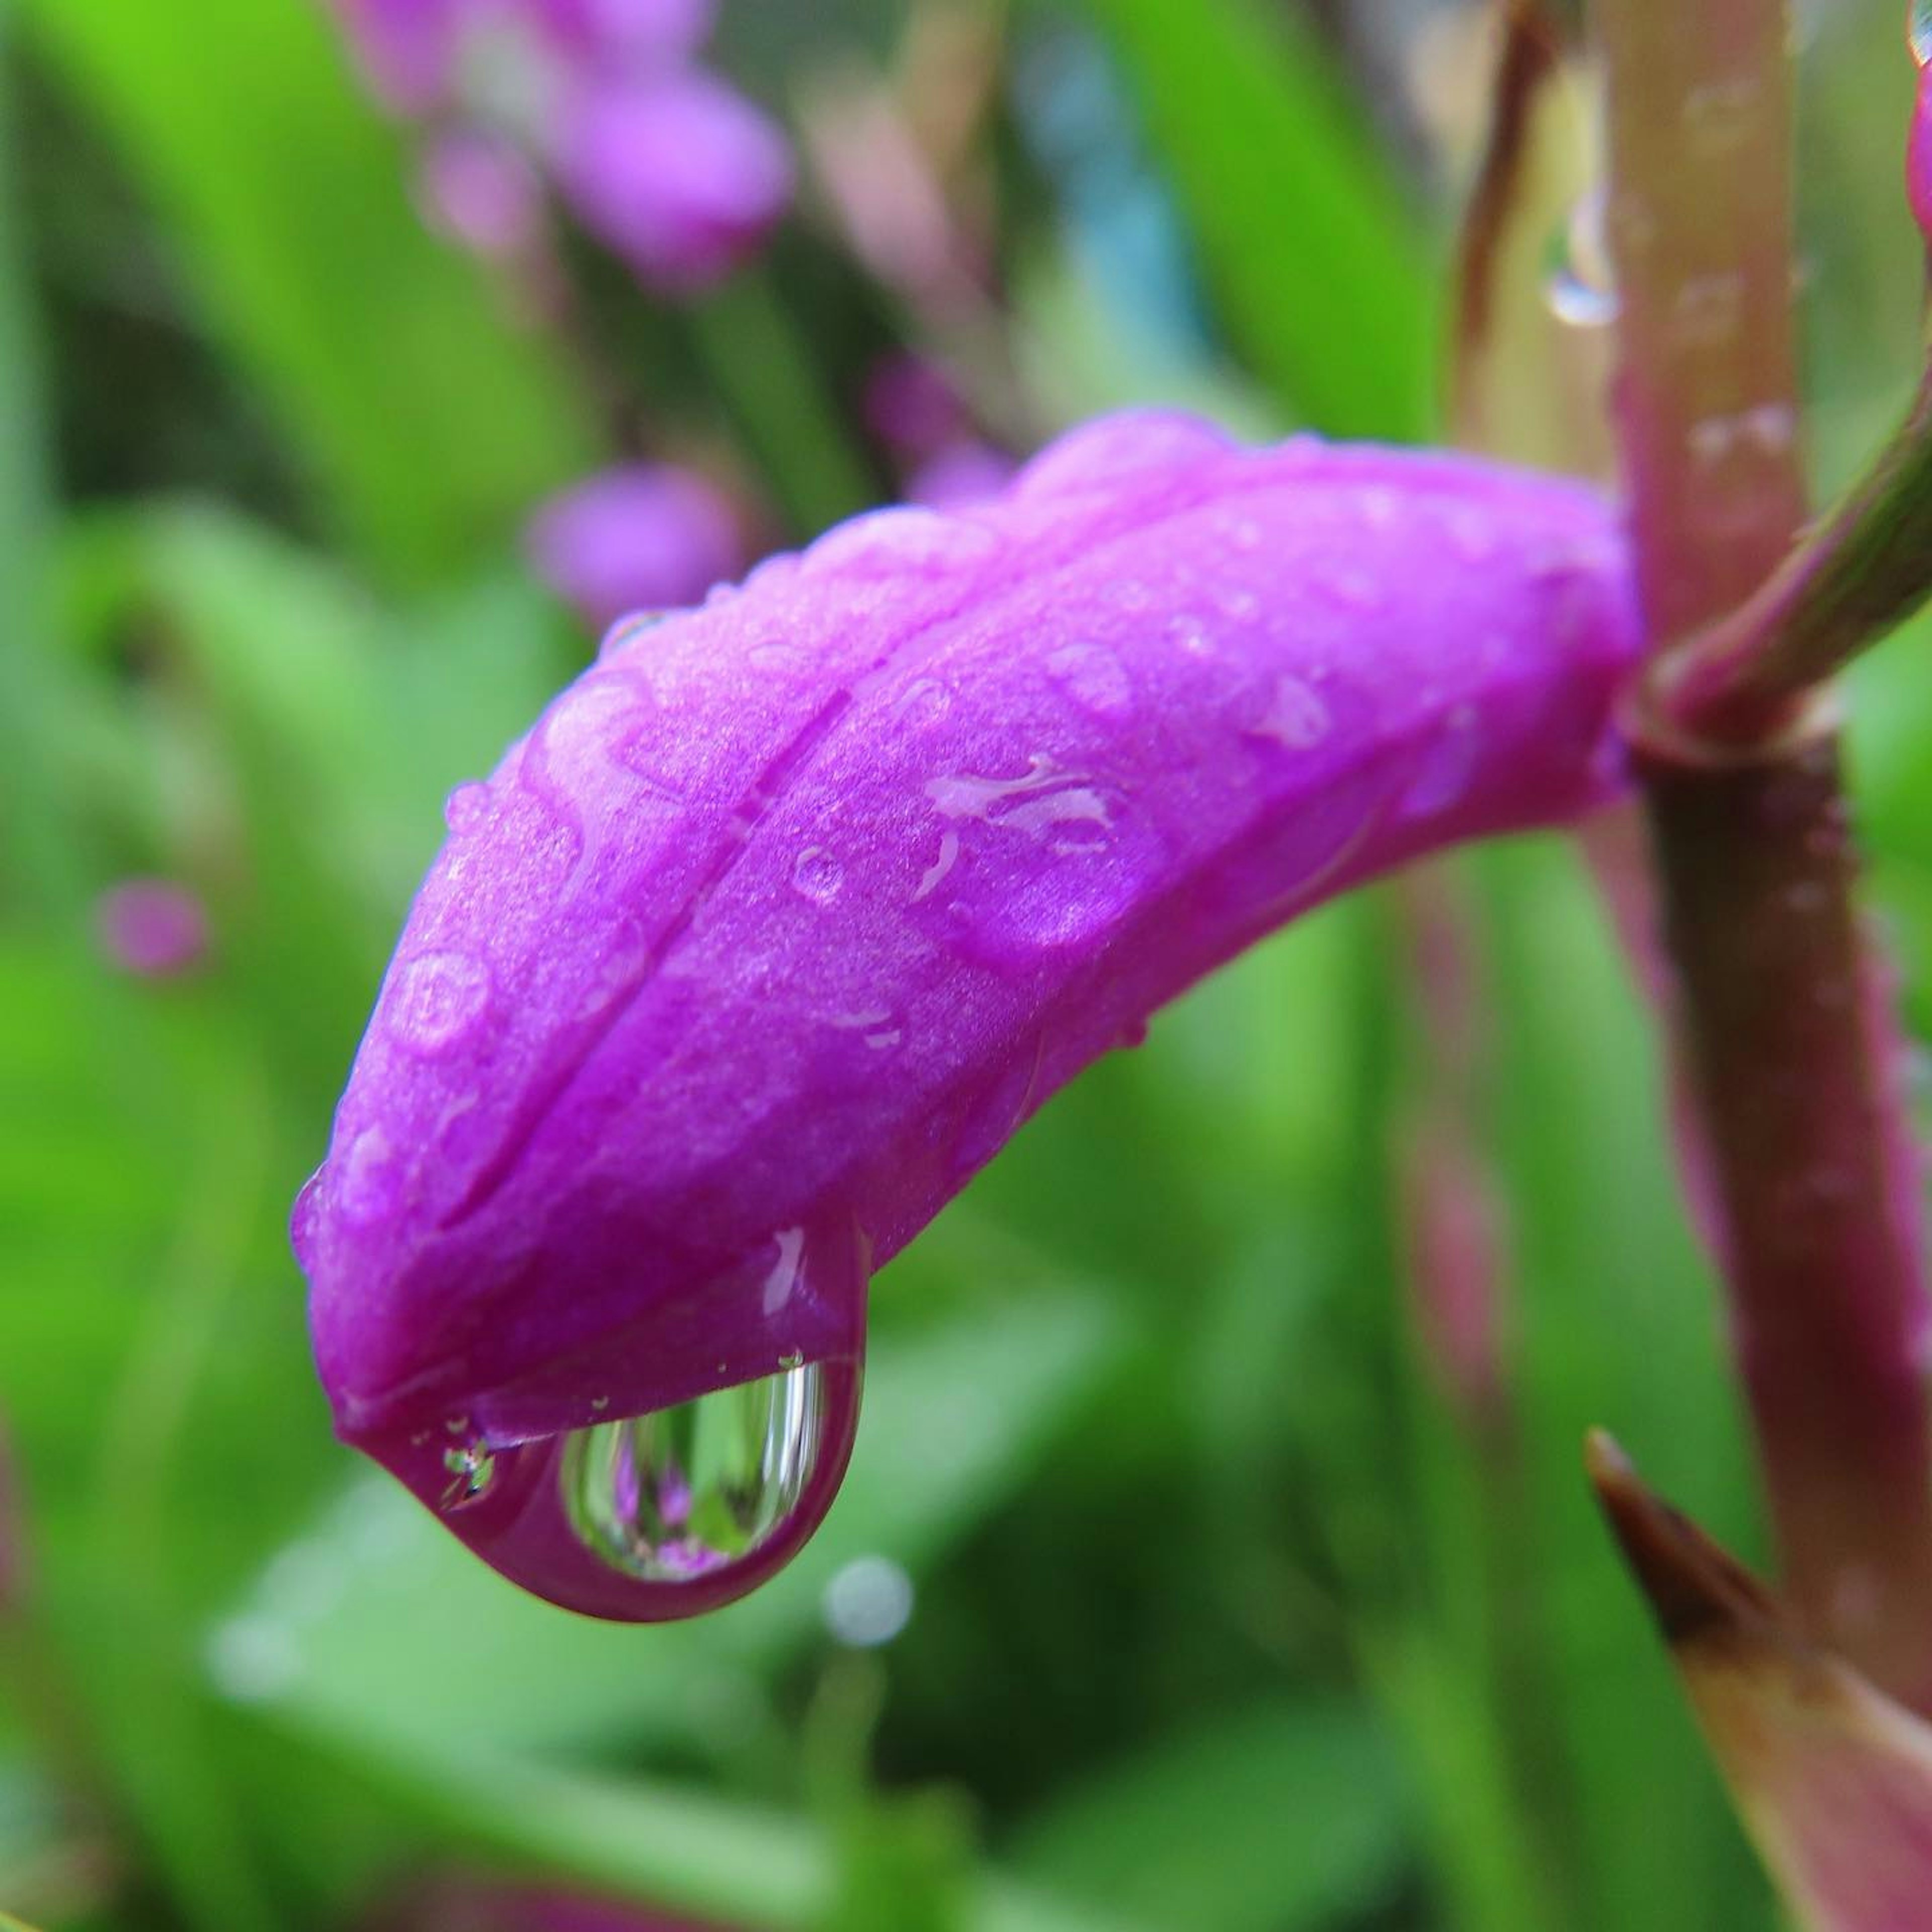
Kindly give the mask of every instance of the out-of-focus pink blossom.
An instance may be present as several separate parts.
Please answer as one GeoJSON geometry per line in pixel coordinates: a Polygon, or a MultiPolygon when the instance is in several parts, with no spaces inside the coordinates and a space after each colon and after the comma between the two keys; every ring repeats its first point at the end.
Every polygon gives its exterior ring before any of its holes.
{"type": "Polygon", "coordinates": [[[480,254],[499,256],[514,254],[527,245],[537,231],[542,209],[542,188],[536,172],[523,152],[507,140],[476,130],[460,129],[435,137],[424,156],[420,182],[424,214],[430,223],[480,254]]]}
{"type": "Polygon", "coordinates": [[[868,431],[896,453],[914,457],[930,456],[964,434],[966,415],[956,388],[944,369],[930,358],[905,351],[882,357],[868,374],[862,400],[862,414],[868,431]]]}
{"type": "Polygon", "coordinates": [[[651,285],[674,292],[697,290],[717,281],[757,248],[788,206],[794,184],[791,157],[782,133],[759,109],[713,76],[692,71],[648,79],[594,82],[577,91],[560,112],[551,158],[558,186],[583,224],[651,285]]]}
{"type": "Polygon", "coordinates": [[[460,34],[466,16],[475,13],[474,0],[332,0],[372,88],[386,104],[400,114],[422,115],[434,107],[454,88],[460,34]]]}
{"type": "Polygon", "coordinates": [[[530,7],[557,44],[568,52],[589,61],[622,63],[632,68],[670,66],[692,59],[708,40],[715,21],[716,0],[527,0],[530,7]]]}
{"type": "Polygon", "coordinates": [[[533,518],[526,536],[530,554],[541,576],[600,632],[628,612],[676,608],[698,603],[713,584],[736,576],[747,560],[740,520],[728,498],[707,479],[692,471],[668,465],[633,464],[602,472],[548,502],[533,518]]]}
{"type": "Polygon", "coordinates": [[[99,943],[110,959],[124,970],[140,977],[160,980],[191,973],[206,962],[209,938],[206,913],[199,898],[187,888],[160,878],[130,878],[103,893],[95,904],[95,926],[99,943]]]}
{"type": "Polygon", "coordinates": [[[1012,458],[990,446],[974,440],[963,440],[944,447],[917,467],[907,482],[909,500],[934,509],[958,509],[983,502],[1000,493],[1012,476],[1016,466],[1012,458]]]}

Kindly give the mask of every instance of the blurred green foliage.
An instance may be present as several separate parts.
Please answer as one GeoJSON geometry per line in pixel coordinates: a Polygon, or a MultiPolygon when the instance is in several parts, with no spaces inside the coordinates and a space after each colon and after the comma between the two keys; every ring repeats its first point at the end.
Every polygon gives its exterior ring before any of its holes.
{"type": "MultiPolygon", "coordinates": [[[[517,562],[518,524],[536,497],[609,453],[584,369],[412,211],[400,139],[361,96],[319,7],[288,0],[14,0],[0,17],[0,1414],[20,1475],[26,1593],[0,1625],[0,1902],[62,1929],[337,1928],[411,1873],[459,1863],[536,1872],[743,1928],[1280,1932],[1325,1927],[1728,1932],[1772,1923],[1771,1909],[1578,1476],[1581,1432],[1609,1424],[1713,1531],[1749,1551],[1760,1535],[1712,1283],[1679,1204],[1654,1034],[1572,851],[1548,838],[1484,853],[1457,872],[1478,922],[1498,1046],[1475,1132],[1505,1192],[1513,1255],[1509,1426],[1474,1426],[1420,1351],[1394,1228],[1393,1157],[1415,1100],[1413,1024],[1388,905],[1353,902],[1256,950],[1061,1097],[876,1287],[867,1419],[846,1491],[807,1555],[758,1597],[694,1627],[595,1627],[518,1595],[331,1441],[284,1233],[450,785],[485,768],[588,649],[517,562]],[[208,969],[170,986],[118,976],[93,942],[91,902],[116,878],[152,871],[191,884],[213,920],[208,969]],[[877,1655],[842,1650],[820,1613],[829,1578],[862,1554],[889,1556],[917,1585],[910,1626],[877,1655]]],[[[1101,281],[1061,187],[998,122],[988,133],[1012,352],[1046,429],[1070,402],[1211,394],[1240,418],[1398,436],[1425,430],[1444,218],[1310,19],[1237,0],[1090,0],[1007,22],[1009,59],[1071,35],[1124,102],[1122,129],[1198,269],[1207,330],[1192,350],[1138,332],[1101,281]]],[[[795,534],[880,491],[850,407],[865,362],[908,323],[821,223],[712,302],[612,331],[637,392],[739,455],[795,534]]],[[[1906,86],[1887,9],[1837,10],[1806,58],[1808,178],[1829,188],[1809,293],[1822,470],[1841,475],[1909,381],[1917,263],[1894,180],[1906,86]]],[[[1879,892],[1923,1022],[1932,968],[1932,673],[1908,646],[1871,665],[1857,744],[1879,892]]],[[[788,72],[898,40],[902,8],[833,6],[785,46],[788,72]]]]}

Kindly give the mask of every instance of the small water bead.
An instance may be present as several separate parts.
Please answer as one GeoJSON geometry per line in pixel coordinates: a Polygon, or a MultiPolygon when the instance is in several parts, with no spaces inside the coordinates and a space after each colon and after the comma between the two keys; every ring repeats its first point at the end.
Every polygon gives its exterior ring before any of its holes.
{"type": "Polygon", "coordinates": [[[1049,676],[1082,708],[1100,717],[1119,718],[1132,710],[1134,690],[1129,673],[1116,654],[1103,644],[1082,641],[1065,645],[1047,658],[1046,667],[1049,676]]]}
{"type": "Polygon", "coordinates": [[[937,679],[924,676],[909,686],[894,706],[894,716],[898,723],[909,730],[918,730],[939,722],[950,711],[952,700],[950,688],[937,679]]]}
{"type": "Polygon", "coordinates": [[[805,565],[814,572],[836,572],[860,578],[965,569],[985,561],[998,550],[999,540],[992,529],[968,516],[912,508],[896,508],[872,512],[850,520],[814,543],[804,555],[805,565]]]}
{"type": "Polygon", "coordinates": [[[1694,424],[1688,433],[1688,447],[1694,458],[1706,466],[1714,466],[1740,458],[1774,458],[1786,453],[1796,434],[1796,418],[1791,405],[1781,402],[1768,402],[1731,414],[1707,417],[1694,424]]]}
{"type": "Polygon", "coordinates": [[[838,1436],[824,1365],[806,1364],[645,1415],[580,1430],[568,1438],[559,1465],[561,1500],[571,1525],[584,1545],[613,1568],[645,1582],[675,1584],[707,1575],[751,1557],[791,1528],[829,1441],[838,1436]]]}
{"type": "Polygon", "coordinates": [[[1932,62],[1932,0],[1913,0],[1908,23],[1908,40],[1913,59],[1922,67],[1932,62]]]}
{"type": "Polygon", "coordinates": [[[386,1132],[378,1125],[364,1130],[349,1145],[336,1185],[338,1204],[344,1218],[352,1225],[366,1226],[386,1217],[394,1210],[400,1196],[400,1183],[392,1148],[386,1132]]]}
{"type": "Polygon", "coordinates": [[[458,784],[448,796],[444,806],[445,821],[450,832],[460,837],[478,830],[489,818],[491,803],[491,788],[486,782],[476,781],[458,784]]]}
{"type": "Polygon", "coordinates": [[[794,861],[791,878],[794,889],[806,898],[821,904],[836,898],[844,884],[843,866],[835,854],[824,846],[812,845],[800,850],[794,861]]]}
{"type": "Polygon", "coordinates": [[[488,1007],[493,986],[488,969],[480,962],[461,952],[442,951],[419,956],[404,965],[397,975],[388,1002],[387,1023],[398,1042],[418,1055],[434,1055],[460,1042],[477,1024],[488,1007]]]}
{"type": "Polygon", "coordinates": [[[1292,751],[1312,749],[1328,736],[1333,724],[1332,716],[1325,702],[1309,683],[1292,674],[1284,673],[1276,680],[1266,710],[1251,729],[1255,734],[1270,740],[1292,751]]]}

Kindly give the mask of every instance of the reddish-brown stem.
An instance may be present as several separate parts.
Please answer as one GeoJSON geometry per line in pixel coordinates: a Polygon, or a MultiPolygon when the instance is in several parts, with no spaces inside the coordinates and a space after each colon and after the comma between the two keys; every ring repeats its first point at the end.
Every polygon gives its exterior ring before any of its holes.
{"type": "Polygon", "coordinates": [[[1722,1205],[1722,1260],[1732,1289],[1736,1345],[1751,1406],[1789,1589],[1804,1624],[1895,1692],[1922,1702],[1932,1690],[1932,1512],[1928,1512],[1917,1173],[1898,1126],[1897,1054],[1886,996],[1849,899],[1855,872],[1832,740],[1820,735],[1790,753],[1707,768],[1648,756],[1643,763],[1692,1065],[1722,1205]]]}
{"type": "Polygon", "coordinates": [[[1678,730],[1715,741],[1746,742],[1776,728],[1800,697],[1894,626],[1932,593],[1932,380],[1926,381],[1906,420],[1869,470],[1745,603],[1684,645],[1659,668],[1655,699],[1678,730]]]}
{"type": "MultiPolygon", "coordinates": [[[[1899,1696],[1932,1702],[1932,1449],[1922,1374],[1923,1312],[1917,1178],[1904,1154],[1894,1029],[1851,899],[1854,877],[1832,736],[1814,706],[1782,706],[1720,757],[1682,739],[1647,705],[1634,720],[1675,980],[1678,1020],[1714,1180],[1720,1245],[1786,1586],[1808,1629],[1899,1696]]],[[[1784,560],[1802,518],[1791,316],[1789,20],[1777,0],[1598,0],[1609,88],[1610,232],[1622,301],[1616,404],[1646,617],[1661,650],[1741,604],[1784,560]]]]}

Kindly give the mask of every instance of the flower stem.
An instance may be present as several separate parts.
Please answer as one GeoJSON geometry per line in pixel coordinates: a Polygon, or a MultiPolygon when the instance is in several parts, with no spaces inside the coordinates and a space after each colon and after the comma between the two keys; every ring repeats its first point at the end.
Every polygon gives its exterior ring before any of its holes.
{"type": "MultiPolygon", "coordinates": [[[[1716,754],[1643,706],[1634,722],[1684,1050],[1715,1178],[1720,1252],[1787,1589],[1807,1629],[1902,1697],[1932,1703],[1932,1444],[1920,1366],[1924,1318],[1916,1182],[1900,1110],[1894,1024],[1851,898],[1855,872],[1829,724],[1811,705],[1716,754]]],[[[1616,422],[1630,494],[1639,583],[1654,641],[1664,649],[1737,607],[1782,563],[1802,516],[1791,313],[1789,20],[1778,0],[1598,0],[1609,89],[1610,230],[1622,296],[1616,422]]]]}
{"type": "Polygon", "coordinates": [[[1922,382],[1910,414],[1868,471],[1746,602],[1670,656],[1658,668],[1654,700],[1679,732],[1712,741],[1745,742],[1776,731],[1807,692],[1900,622],[1932,592],[1932,377],[1922,382]]]}

